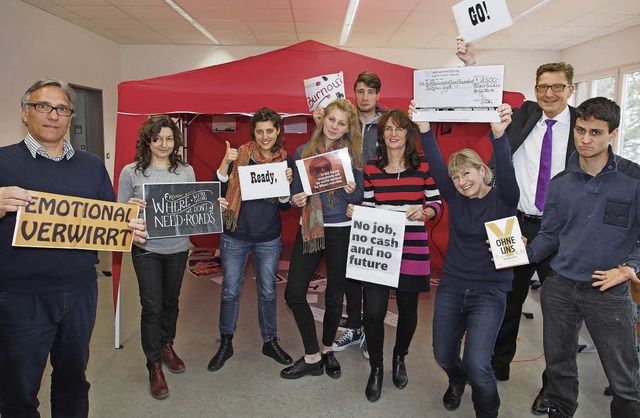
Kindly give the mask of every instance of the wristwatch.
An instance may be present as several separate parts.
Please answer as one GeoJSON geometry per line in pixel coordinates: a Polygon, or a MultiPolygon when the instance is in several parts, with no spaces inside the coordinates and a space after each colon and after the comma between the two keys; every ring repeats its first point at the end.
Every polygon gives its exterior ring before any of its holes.
{"type": "Polygon", "coordinates": [[[618,268],[627,267],[631,268],[634,272],[636,276],[636,278],[640,279],[640,277],[639,273],[634,266],[631,265],[626,263],[622,263],[615,267],[618,268]]]}

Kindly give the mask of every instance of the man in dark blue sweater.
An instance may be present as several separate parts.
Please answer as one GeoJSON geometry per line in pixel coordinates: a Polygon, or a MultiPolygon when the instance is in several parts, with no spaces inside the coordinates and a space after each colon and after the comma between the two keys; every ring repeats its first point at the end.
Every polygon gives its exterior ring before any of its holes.
{"type": "MultiPolygon", "coordinates": [[[[48,356],[53,368],[51,383],[51,411],[53,417],[86,417],[88,413],[88,391],[90,386],[85,375],[89,354],[89,343],[96,316],[97,280],[95,265],[98,261],[97,252],[84,250],[11,247],[17,209],[29,204],[32,190],[102,200],[115,201],[115,193],[105,166],[97,156],[81,151],[76,151],[64,137],[69,127],[76,102],[76,94],[66,83],[51,79],[42,79],[33,84],[22,97],[22,120],[28,131],[27,138],[16,144],[0,148],[0,417],[38,416],[38,393],[48,356]]],[[[134,239],[144,242],[144,224],[137,220],[128,225],[136,229],[134,239]]]]}
{"type": "Polygon", "coordinates": [[[572,417],[577,408],[578,378],[576,359],[578,337],[583,321],[592,337],[612,392],[611,418],[640,417],[640,369],[636,345],[636,328],[637,310],[630,293],[630,282],[640,283],[638,276],[640,269],[640,166],[613,153],[611,145],[618,132],[620,109],[616,103],[602,96],[584,101],[576,110],[574,137],[577,152],[572,155],[565,170],[551,180],[548,186],[540,232],[527,248],[529,259],[534,264],[553,254],[551,262],[553,273],[542,283],[541,298],[544,331],[543,335],[547,382],[546,396],[553,405],[549,411],[549,418],[572,417]]]}

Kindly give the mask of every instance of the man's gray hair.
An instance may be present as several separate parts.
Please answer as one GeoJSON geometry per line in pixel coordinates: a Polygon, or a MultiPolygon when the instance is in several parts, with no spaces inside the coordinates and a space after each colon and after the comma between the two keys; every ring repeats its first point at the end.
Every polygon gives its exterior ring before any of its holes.
{"type": "Polygon", "coordinates": [[[23,95],[21,99],[21,108],[26,109],[28,105],[30,94],[34,91],[47,86],[53,86],[61,88],[67,95],[69,99],[71,108],[75,110],[77,99],[77,94],[66,82],[49,78],[44,78],[37,81],[30,87],[26,91],[23,95]]]}

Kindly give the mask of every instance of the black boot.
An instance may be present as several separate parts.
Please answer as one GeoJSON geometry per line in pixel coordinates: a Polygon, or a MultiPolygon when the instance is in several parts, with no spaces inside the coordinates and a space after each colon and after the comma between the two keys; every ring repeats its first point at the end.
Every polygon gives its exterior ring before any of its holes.
{"type": "Polygon", "coordinates": [[[400,389],[404,389],[408,382],[408,377],[406,372],[406,368],[404,360],[405,355],[399,355],[393,354],[392,370],[393,382],[396,387],[400,389]]]}
{"type": "Polygon", "coordinates": [[[217,353],[213,356],[208,365],[208,370],[212,372],[218,370],[223,367],[227,359],[233,356],[233,350],[232,341],[233,335],[221,335],[221,338],[216,341],[220,341],[220,345],[217,353]]]}
{"type": "Polygon", "coordinates": [[[383,376],[383,369],[382,365],[378,366],[372,366],[370,374],[365,391],[365,395],[370,402],[375,402],[379,399],[381,395],[383,376]]]}

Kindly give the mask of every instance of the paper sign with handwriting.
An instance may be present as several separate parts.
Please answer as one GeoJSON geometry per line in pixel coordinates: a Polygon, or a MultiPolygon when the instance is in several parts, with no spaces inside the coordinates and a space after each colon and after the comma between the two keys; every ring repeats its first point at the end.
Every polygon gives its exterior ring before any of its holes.
{"type": "Polygon", "coordinates": [[[466,42],[472,42],[496,32],[512,25],[513,23],[505,0],[486,0],[482,1],[474,0],[465,0],[451,7],[452,9],[458,29],[458,33],[464,37],[466,42]]]}
{"type": "Polygon", "coordinates": [[[172,237],[216,233],[222,233],[222,217],[220,205],[218,201],[220,194],[220,182],[190,182],[188,183],[156,183],[143,185],[143,198],[147,203],[144,213],[147,227],[147,237],[152,238],[172,237]]]}
{"type": "Polygon", "coordinates": [[[128,227],[129,221],[138,216],[138,205],[116,203],[70,196],[33,191],[31,201],[28,206],[20,208],[17,214],[12,245],[18,247],[42,247],[68,249],[100,250],[111,251],[130,251],[132,242],[132,229],[128,227]]]}
{"type": "Polygon", "coordinates": [[[528,264],[529,262],[525,244],[522,239],[522,235],[517,218],[514,216],[485,223],[487,233],[492,252],[492,255],[496,269],[500,269],[505,268],[528,264]]]}
{"type": "Polygon", "coordinates": [[[339,98],[345,98],[344,81],[343,73],[341,72],[334,74],[328,74],[304,80],[304,84],[307,103],[310,111],[314,111],[319,106],[325,107],[331,102],[339,98]]]}
{"type": "Polygon", "coordinates": [[[360,206],[355,206],[353,212],[348,254],[346,276],[355,279],[397,288],[399,279],[405,228],[406,216],[405,212],[397,212],[360,206]]]}
{"type": "Polygon", "coordinates": [[[475,66],[419,70],[414,70],[414,94],[417,112],[413,117],[413,121],[448,122],[499,122],[500,118],[498,110],[498,106],[502,103],[504,65],[495,65],[493,66],[475,66]]]}
{"type": "Polygon", "coordinates": [[[350,157],[347,148],[341,148],[341,149],[296,161],[296,165],[299,173],[304,192],[309,195],[328,191],[346,186],[347,182],[354,180],[350,157]]]}
{"type": "Polygon", "coordinates": [[[289,185],[286,176],[287,162],[282,162],[242,166],[238,167],[238,171],[242,198],[243,201],[267,198],[289,196],[290,192],[289,185]]]}

